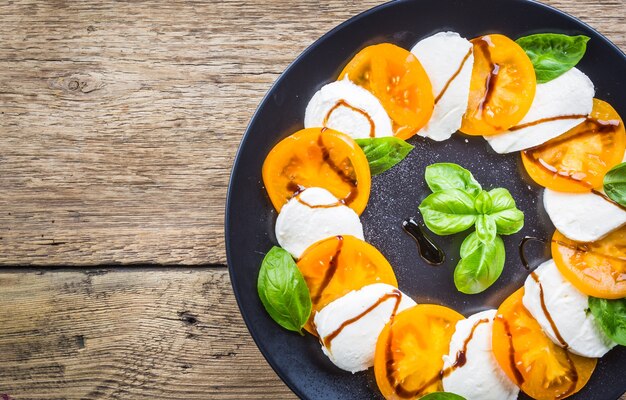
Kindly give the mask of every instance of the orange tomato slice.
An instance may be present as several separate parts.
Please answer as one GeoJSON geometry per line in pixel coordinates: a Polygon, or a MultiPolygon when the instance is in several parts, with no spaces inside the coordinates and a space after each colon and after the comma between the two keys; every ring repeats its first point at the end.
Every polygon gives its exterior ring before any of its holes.
{"type": "Polygon", "coordinates": [[[595,242],[585,243],[578,242],[568,239],[557,230],[553,236],[551,248],[553,258],[560,272],[575,286],[584,293],[590,296],[611,299],[618,299],[626,296],[626,226],[614,231],[605,237],[595,242]]]}
{"type": "Polygon", "coordinates": [[[377,384],[385,399],[417,399],[426,394],[443,390],[441,378],[441,373],[443,366],[443,355],[447,354],[451,337],[455,330],[456,323],[464,317],[452,309],[438,305],[418,305],[401,312],[387,324],[379,336],[376,347],[374,369],[377,384]]]}
{"type": "Polygon", "coordinates": [[[582,357],[568,352],[551,341],[545,334],[538,323],[525,308],[522,302],[524,291],[522,287],[506,299],[499,308],[494,322],[492,334],[492,346],[495,357],[499,364],[510,379],[518,385],[527,394],[537,400],[552,400],[565,398],[577,392],[587,383],[597,363],[596,359],[582,357]]]}
{"type": "Polygon", "coordinates": [[[326,128],[310,128],[301,130],[284,139],[275,146],[266,157],[262,171],[263,181],[270,199],[277,211],[297,192],[309,187],[319,187],[327,189],[341,201],[350,207],[358,214],[362,213],[368,201],[371,187],[371,176],[366,156],[356,142],[348,135],[326,128]]]}
{"type": "Polygon", "coordinates": [[[470,40],[473,44],[474,63],[471,77],[468,107],[462,121],[461,132],[470,135],[494,135],[505,131],[519,122],[527,113],[534,98],[536,87],[536,77],[532,63],[522,48],[512,40],[503,35],[491,34],[470,40]]]}
{"type": "Polygon", "coordinates": [[[311,317],[305,326],[306,330],[315,335],[317,335],[312,323],[315,312],[319,311],[333,301],[354,290],[358,290],[367,285],[377,283],[385,283],[396,287],[398,286],[395,274],[392,267],[384,256],[373,246],[355,237],[346,235],[327,238],[314,244],[307,249],[297,263],[298,267],[303,275],[310,292],[312,303],[312,310],[311,317]]]}
{"type": "Polygon", "coordinates": [[[532,179],[540,185],[557,191],[570,192],[588,192],[593,188],[598,188],[602,187],[604,175],[614,166],[622,161],[626,147],[626,134],[623,122],[618,114],[611,105],[598,99],[594,99],[591,117],[566,133],[538,147],[520,152],[524,167],[532,179]]]}
{"type": "Polygon", "coordinates": [[[431,83],[424,69],[418,59],[411,53],[405,49],[389,43],[385,43],[366,47],[360,51],[346,66],[340,74],[338,79],[344,79],[346,75],[354,83],[367,89],[379,99],[392,120],[399,126],[407,126],[416,131],[427,123],[432,113],[434,106],[434,100],[431,83]]]}

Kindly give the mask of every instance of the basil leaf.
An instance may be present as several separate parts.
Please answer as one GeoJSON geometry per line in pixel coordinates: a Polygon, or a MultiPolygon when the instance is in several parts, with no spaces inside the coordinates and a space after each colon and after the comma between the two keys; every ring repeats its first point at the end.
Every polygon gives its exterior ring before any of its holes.
{"type": "Polygon", "coordinates": [[[494,214],[490,215],[491,219],[495,222],[498,234],[505,235],[510,235],[516,233],[520,231],[524,225],[524,213],[515,207],[514,209],[505,210],[494,214]]]}
{"type": "Polygon", "coordinates": [[[395,137],[383,137],[379,138],[355,139],[356,143],[361,147],[367,157],[372,175],[377,175],[389,169],[404,159],[414,147],[405,141],[395,137]]]}
{"type": "Polygon", "coordinates": [[[524,216],[523,212],[516,208],[516,204],[515,201],[508,190],[504,188],[497,188],[490,191],[489,192],[492,202],[492,208],[489,214],[496,224],[498,234],[505,235],[509,235],[518,232],[524,226],[524,216]]]}
{"type": "Polygon", "coordinates": [[[476,197],[475,201],[474,206],[477,212],[481,214],[486,214],[490,213],[493,207],[493,202],[491,197],[489,193],[485,191],[481,191],[476,197]]]}
{"type": "Polygon", "coordinates": [[[464,241],[461,247],[461,258],[454,271],[454,282],[457,289],[461,292],[467,294],[474,294],[479,293],[485,290],[489,287],[498,279],[502,272],[505,260],[505,248],[502,239],[497,235],[492,242],[484,243],[480,241],[476,232],[472,232],[464,241]]]}
{"type": "Polygon", "coordinates": [[[604,190],[608,197],[617,203],[623,206],[626,206],[626,161],[608,171],[604,178],[604,190]]]}
{"type": "Polygon", "coordinates": [[[489,194],[492,200],[492,206],[491,213],[495,213],[516,207],[515,201],[509,191],[505,188],[496,188],[489,191],[489,194]]]}
{"type": "Polygon", "coordinates": [[[477,215],[474,206],[474,199],[467,193],[459,189],[447,189],[432,194],[422,201],[419,207],[426,225],[431,231],[438,235],[446,235],[461,232],[471,227],[475,223],[477,215]]]}
{"type": "Polygon", "coordinates": [[[465,398],[459,395],[453,393],[445,392],[434,392],[420,398],[420,400],[466,400],[465,398]]]}
{"type": "Polygon", "coordinates": [[[516,43],[521,46],[532,62],[536,75],[537,83],[546,83],[558,77],[573,68],[582,58],[586,51],[586,45],[590,38],[582,35],[578,36],[570,36],[561,34],[545,33],[543,34],[535,34],[517,39],[516,43]]]}
{"type": "Polygon", "coordinates": [[[474,178],[470,171],[456,164],[450,163],[436,163],[425,168],[425,179],[429,187],[433,193],[444,190],[451,189],[460,189],[475,197],[479,194],[482,189],[480,184],[474,178]]]}
{"type": "Polygon", "coordinates": [[[476,233],[479,240],[483,243],[487,243],[491,242],[495,239],[497,232],[497,227],[495,222],[493,218],[488,215],[483,215],[478,216],[476,220],[476,233]]]}
{"type": "Polygon", "coordinates": [[[620,345],[626,346],[626,298],[611,300],[589,297],[589,306],[591,311],[597,322],[607,336],[620,345]]]}
{"type": "Polygon", "coordinates": [[[265,256],[262,263],[257,283],[257,290],[262,303],[272,319],[284,328],[302,334],[302,328],[309,318],[312,307],[309,290],[303,277],[291,255],[284,249],[274,246],[265,256]]]}

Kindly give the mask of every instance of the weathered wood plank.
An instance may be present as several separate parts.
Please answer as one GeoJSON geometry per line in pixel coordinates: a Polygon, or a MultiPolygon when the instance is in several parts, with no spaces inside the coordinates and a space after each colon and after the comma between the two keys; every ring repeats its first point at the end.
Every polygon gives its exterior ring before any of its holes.
{"type": "MultiPolygon", "coordinates": [[[[216,2],[143,0],[130,2],[13,0],[0,3],[0,189],[0,264],[50,264],[153,263],[184,264],[224,263],[223,211],[229,172],[239,140],[254,109],[275,78],[307,45],[343,20],[378,3],[374,0],[345,2],[340,0],[243,2],[232,0],[216,2]]],[[[547,2],[584,19],[625,49],[624,0],[551,0],[547,2]]]]}
{"type": "Polygon", "coordinates": [[[273,399],[294,397],[263,359],[245,328],[230,287],[227,270],[223,268],[181,269],[172,271],[143,269],[87,272],[75,271],[36,273],[0,272],[0,395],[7,394],[16,400],[33,399],[147,399],[273,399]]]}
{"type": "Polygon", "coordinates": [[[1,272],[0,280],[0,400],[5,393],[15,400],[179,399],[290,399],[295,397],[274,373],[258,351],[241,319],[231,288],[227,272],[225,268],[162,270],[141,269],[107,271],[1,272]]]}

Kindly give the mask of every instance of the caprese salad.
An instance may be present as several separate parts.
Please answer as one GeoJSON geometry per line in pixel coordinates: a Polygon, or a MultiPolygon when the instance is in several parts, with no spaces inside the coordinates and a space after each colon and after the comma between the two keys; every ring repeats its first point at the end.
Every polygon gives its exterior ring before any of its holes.
{"type": "MultiPolygon", "coordinates": [[[[489,34],[469,40],[454,32],[441,32],[417,42],[410,51],[388,42],[366,47],[349,60],[334,82],[326,84],[310,99],[303,119],[305,128],[278,142],[265,159],[262,174],[267,194],[278,215],[275,227],[277,245],[266,254],[257,277],[259,297],[270,316],[284,328],[303,334],[303,329],[318,338],[323,353],[340,369],[354,373],[373,367],[378,388],[386,399],[436,398],[440,399],[497,400],[516,399],[520,390],[536,399],[563,399],[577,392],[588,382],[598,359],[618,344],[626,346],[626,133],[621,118],[612,106],[596,97],[592,80],[575,66],[584,55],[588,37],[546,33],[512,39],[500,34],[489,34]],[[532,270],[523,285],[497,308],[466,316],[437,304],[418,304],[399,288],[393,267],[376,248],[366,242],[359,216],[368,204],[372,177],[400,162],[413,148],[405,140],[417,135],[427,140],[445,141],[455,134],[481,135],[496,153],[519,152],[526,171],[535,182],[544,187],[543,205],[557,230],[549,241],[553,257],[532,270]]],[[[504,187],[485,191],[468,170],[454,164],[438,163],[423,171],[431,193],[425,193],[419,208],[425,225],[437,236],[471,230],[460,249],[461,259],[453,277],[459,291],[470,294],[486,290],[501,274],[506,254],[500,236],[519,232],[525,220],[510,193],[504,187]]]]}

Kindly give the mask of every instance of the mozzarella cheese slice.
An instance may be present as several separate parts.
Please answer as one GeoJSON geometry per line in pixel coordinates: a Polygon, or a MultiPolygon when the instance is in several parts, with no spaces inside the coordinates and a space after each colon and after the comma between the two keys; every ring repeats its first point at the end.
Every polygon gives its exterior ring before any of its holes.
{"type": "Polygon", "coordinates": [[[605,199],[601,196],[593,193],[566,193],[545,189],[543,196],[544,207],[552,222],[563,235],[572,240],[583,242],[592,242],[600,239],[626,223],[626,211],[605,199]]]}
{"type": "Polygon", "coordinates": [[[534,272],[538,279],[539,283],[530,275],[526,280],[524,286],[523,304],[540,325],[544,331],[556,345],[561,345],[549,319],[551,318],[558,332],[572,353],[587,357],[601,357],[617,344],[606,336],[596,322],[594,317],[588,310],[588,296],[579,291],[568,281],[563,277],[553,260],[549,260],[540,265],[534,272]],[[548,313],[543,310],[544,305],[548,313]],[[543,292],[543,306],[542,303],[542,290],[543,292]]]}
{"type": "Polygon", "coordinates": [[[374,357],[377,339],[386,324],[390,319],[397,304],[397,313],[416,305],[414,301],[391,285],[379,283],[365,286],[359,290],[351,292],[330,303],[315,315],[314,321],[322,346],[322,350],[337,367],[353,373],[367,369],[374,365],[374,357]],[[332,340],[328,341],[331,336],[332,340]]]}
{"type": "Polygon", "coordinates": [[[349,135],[355,138],[384,137],[393,135],[391,120],[379,100],[367,90],[350,82],[347,78],[323,86],[312,98],[306,108],[304,123],[305,128],[320,127],[327,127],[349,135]]]}
{"type": "Polygon", "coordinates": [[[497,153],[508,153],[526,149],[540,145],[568,131],[584,121],[586,117],[564,119],[548,120],[552,118],[580,115],[586,116],[591,113],[595,91],[593,84],[585,74],[576,68],[572,68],[568,72],[549,82],[537,85],[534,99],[528,112],[517,126],[504,133],[485,137],[488,142],[497,153]]]}
{"type": "Polygon", "coordinates": [[[451,373],[442,379],[444,391],[458,394],[469,400],[516,400],[520,389],[506,376],[497,362],[492,352],[492,326],[497,310],[487,310],[473,315],[463,320],[457,322],[455,332],[451,338],[449,354],[444,356],[444,370],[452,367],[456,360],[458,352],[463,351],[466,343],[465,354],[466,362],[463,366],[453,369],[451,373]]]}
{"type": "Polygon", "coordinates": [[[316,242],[332,236],[341,235],[352,235],[364,241],[363,228],[358,215],[350,208],[341,203],[335,196],[325,189],[316,187],[306,189],[294,197],[286,204],[282,208],[276,221],[275,232],[278,243],[296,258],[300,258],[302,254],[308,247],[316,242]]]}
{"type": "Polygon", "coordinates": [[[411,51],[419,60],[424,68],[431,82],[436,101],[432,115],[427,125],[418,132],[419,135],[438,141],[442,141],[447,139],[460,128],[463,115],[467,108],[471,76],[474,60],[472,52],[472,44],[455,32],[440,32],[417,43],[411,51]]]}

